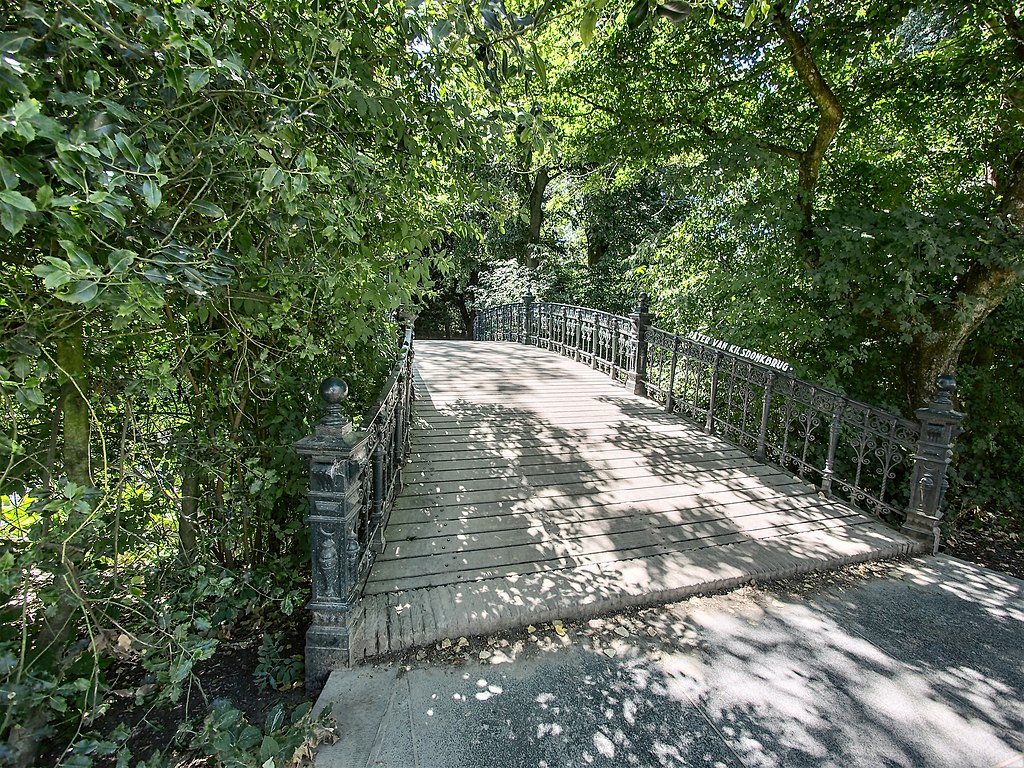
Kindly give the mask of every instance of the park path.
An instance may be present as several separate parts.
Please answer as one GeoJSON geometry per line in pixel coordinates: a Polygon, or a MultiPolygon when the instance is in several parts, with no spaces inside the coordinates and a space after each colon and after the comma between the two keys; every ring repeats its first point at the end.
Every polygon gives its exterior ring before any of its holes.
{"type": "Polygon", "coordinates": [[[414,364],[416,394],[411,455],[403,473],[404,486],[386,529],[387,544],[373,566],[359,610],[365,612],[353,641],[354,657],[372,656],[462,635],[474,635],[537,622],[599,615],[631,605],[652,604],[768,579],[918,551],[919,545],[882,523],[842,503],[822,497],[816,489],[783,470],[760,463],[736,447],[616,384],[603,374],[554,353],[510,342],[417,341],[414,364]]]}

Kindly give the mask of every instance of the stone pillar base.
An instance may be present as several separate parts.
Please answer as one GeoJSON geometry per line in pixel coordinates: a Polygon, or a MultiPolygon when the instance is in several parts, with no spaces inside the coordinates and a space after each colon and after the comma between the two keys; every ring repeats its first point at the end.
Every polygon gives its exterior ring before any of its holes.
{"type": "Polygon", "coordinates": [[[910,513],[901,528],[901,533],[913,539],[929,546],[932,554],[937,554],[941,538],[939,526],[939,521],[910,513]]]}
{"type": "Polygon", "coordinates": [[[351,638],[359,616],[348,606],[329,607],[321,606],[308,606],[313,615],[313,622],[306,634],[305,653],[305,686],[308,691],[317,691],[322,689],[332,670],[351,668],[353,663],[351,638]]]}

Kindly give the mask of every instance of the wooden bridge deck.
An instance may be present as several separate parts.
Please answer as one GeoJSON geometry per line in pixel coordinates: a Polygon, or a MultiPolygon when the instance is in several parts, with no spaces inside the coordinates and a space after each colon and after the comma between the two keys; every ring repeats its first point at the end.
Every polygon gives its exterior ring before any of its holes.
{"type": "Polygon", "coordinates": [[[782,470],[761,464],[734,446],[626,391],[601,373],[552,353],[513,342],[416,342],[416,397],[412,454],[403,474],[405,486],[387,526],[387,546],[375,562],[361,604],[365,614],[353,639],[354,656],[373,655],[460,635],[478,634],[529,623],[595,615],[633,604],[649,604],[745,583],[917,551],[919,545],[885,525],[841,503],[819,497],[815,489],[782,470]]]}

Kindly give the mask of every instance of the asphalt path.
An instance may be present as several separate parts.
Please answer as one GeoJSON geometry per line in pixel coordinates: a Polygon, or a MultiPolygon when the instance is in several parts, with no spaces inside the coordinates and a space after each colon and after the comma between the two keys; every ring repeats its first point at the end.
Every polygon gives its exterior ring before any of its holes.
{"type": "Polygon", "coordinates": [[[334,673],[317,706],[330,705],[339,725],[340,742],[320,749],[316,768],[557,768],[638,766],[877,767],[1024,768],[1024,582],[951,557],[940,556],[848,569],[839,575],[808,577],[790,583],[754,585],[735,591],[584,622],[548,624],[485,638],[454,638],[385,663],[334,673]]]}

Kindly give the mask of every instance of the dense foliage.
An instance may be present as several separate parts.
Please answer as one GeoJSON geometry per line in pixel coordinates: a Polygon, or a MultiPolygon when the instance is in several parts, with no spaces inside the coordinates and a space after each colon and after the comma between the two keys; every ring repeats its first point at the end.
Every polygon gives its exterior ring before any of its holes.
{"type": "MultiPolygon", "coordinates": [[[[1008,0],[808,2],[601,0],[513,9],[497,1],[355,0],[346,3],[23,0],[0,29],[0,526],[0,691],[4,698],[0,761],[28,766],[48,747],[77,765],[114,750],[124,733],[89,733],[111,705],[108,672],[119,665],[143,670],[138,701],[175,700],[188,690],[192,667],[215,651],[220,631],[253,609],[295,610],[307,593],[301,497],[304,479],[290,445],[309,430],[317,381],[329,373],[349,379],[353,416],[369,401],[394,349],[396,312],[425,304],[420,330],[464,335],[477,307],[516,300],[525,292],[626,313],[646,289],[661,325],[712,334],[792,361],[804,375],[907,412],[924,400],[937,372],[958,369],[968,429],[956,467],[954,501],[966,521],[1020,526],[1023,337],[1024,97],[1015,82],[1024,59],[1024,21],[1008,0]]],[[[320,727],[300,713],[291,729],[278,714],[260,728],[218,704],[195,734],[197,748],[222,760],[277,760],[320,727]]],[[[257,674],[264,685],[284,688],[301,678],[298,662],[267,634],[257,674]]]]}
{"type": "Polygon", "coordinates": [[[0,63],[0,351],[3,547],[0,558],[4,613],[0,637],[0,684],[4,700],[0,762],[31,764],[44,738],[68,742],[111,704],[105,672],[112,660],[143,666],[158,697],[177,699],[195,663],[214,652],[219,628],[255,606],[294,610],[306,593],[301,470],[290,445],[308,431],[318,380],[340,374],[352,382],[351,413],[366,406],[394,349],[396,310],[415,301],[444,252],[433,247],[448,233],[468,233],[467,211],[484,204],[477,172],[505,134],[500,121],[487,120],[488,92],[479,84],[490,59],[476,55],[487,39],[480,12],[458,6],[368,1],[340,5],[262,0],[256,4],[54,0],[25,3],[3,23],[0,63]]]}
{"type": "MultiPolygon", "coordinates": [[[[541,35],[548,78],[527,83],[527,97],[550,124],[545,152],[530,166],[535,179],[550,179],[545,192],[536,268],[529,278],[542,295],[622,311],[632,307],[641,288],[648,289],[661,325],[706,332],[793,361],[802,375],[907,413],[926,402],[939,373],[959,371],[969,434],[962,443],[952,506],[971,516],[1021,526],[1018,494],[1021,372],[1019,366],[1020,273],[1024,270],[1024,123],[1017,76],[1024,59],[1024,26],[1018,5],[1000,0],[970,2],[867,0],[856,2],[631,2],[590,2],[550,22],[541,35]]],[[[487,267],[516,254],[483,252],[480,286],[488,285],[487,267]]],[[[520,194],[523,221],[535,219],[528,188],[520,194]]],[[[476,301],[489,301],[487,292],[471,286],[476,301]]]]}

